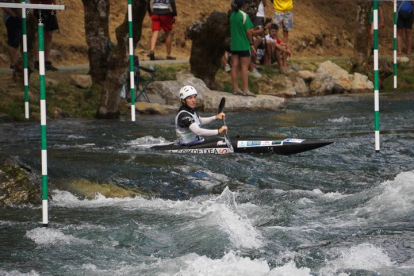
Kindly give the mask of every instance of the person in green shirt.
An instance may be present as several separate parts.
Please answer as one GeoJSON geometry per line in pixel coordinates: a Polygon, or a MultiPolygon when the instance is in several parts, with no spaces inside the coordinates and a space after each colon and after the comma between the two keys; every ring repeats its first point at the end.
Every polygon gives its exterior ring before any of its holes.
{"type": "Polygon", "coordinates": [[[233,94],[245,96],[255,96],[255,94],[249,91],[248,84],[248,70],[251,59],[251,53],[253,42],[252,34],[253,30],[253,25],[248,15],[242,10],[245,0],[234,0],[235,7],[230,17],[230,23],[231,39],[230,48],[232,56],[231,57],[231,76],[234,90],[233,94]],[[239,64],[241,68],[241,74],[243,86],[243,90],[240,90],[237,82],[238,70],[239,64]]]}

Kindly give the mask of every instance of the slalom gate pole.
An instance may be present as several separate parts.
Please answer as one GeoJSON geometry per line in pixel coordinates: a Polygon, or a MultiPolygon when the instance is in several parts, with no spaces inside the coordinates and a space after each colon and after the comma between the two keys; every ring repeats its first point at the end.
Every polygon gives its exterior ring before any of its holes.
{"type": "Polygon", "coordinates": [[[131,107],[131,121],[135,122],[136,117],[135,112],[135,87],[134,76],[135,78],[134,69],[134,54],[133,35],[132,14],[132,0],[128,0],[128,9],[129,41],[129,46],[130,68],[130,85],[131,107]]]}
{"type": "Polygon", "coordinates": [[[393,7],[394,5],[393,22],[394,36],[393,40],[394,58],[393,68],[394,82],[394,89],[398,88],[397,87],[397,42],[398,44],[397,37],[397,22],[398,18],[397,7],[397,2],[398,1],[394,0],[393,7]]]}
{"type": "Polygon", "coordinates": [[[374,112],[375,120],[375,151],[380,153],[380,133],[379,110],[379,64],[378,41],[378,24],[379,18],[378,16],[379,0],[374,0],[373,4],[374,26],[374,83],[374,96],[375,108],[374,112]]]}
{"type": "Polygon", "coordinates": [[[45,67],[44,44],[44,29],[43,23],[39,23],[38,26],[39,57],[39,71],[40,93],[41,121],[41,145],[42,167],[42,210],[43,216],[42,223],[43,227],[48,227],[48,206],[47,177],[47,147],[46,124],[46,102],[45,79],[45,67]]]}
{"type": "MultiPolygon", "coordinates": [[[[23,57],[24,79],[24,89],[25,111],[25,119],[29,119],[30,115],[29,106],[29,81],[28,66],[27,45],[27,31],[26,8],[22,8],[22,22],[23,44],[23,57]]],[[[25,4],[27,0],[22,0],[22,3],[25,4]]]]}

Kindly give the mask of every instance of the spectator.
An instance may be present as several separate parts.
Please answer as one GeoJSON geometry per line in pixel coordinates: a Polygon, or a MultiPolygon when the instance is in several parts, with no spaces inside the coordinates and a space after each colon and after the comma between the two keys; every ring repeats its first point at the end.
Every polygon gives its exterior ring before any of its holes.
{"type": "Polygon", "coordinates": [[[397,5],[398,15],[397,27],[398,31],[397,30],[398,38],[398,55],[402,54],[403,37],[405,33],[406,50],[407,56],[411,55],[411,49],[412,45],[411,32],[414,18],[413,11],[414,5],[414,1],[398,1],[397,5]]]}
{"type": "Polygon", "coordinates": [[[277,25],[278,25],[279,28],[283,28],[283,37],[282,41],[286,44],[287,49],[290,49],[289,42],[289,32],[291,32],[293,28],[293,0],[270,0],[273,4],[275,12],[273,19],[273,23],[277,25]]]}
{"type": "Polygon", "coordinates": [[[248,71],[251,59],[251,53],[253,42],[252,33],[253,29],[253,25],[248,15],[242,10],[245,0],[234,0],[235,7],[230,17],[230,21],[231,41],[230,45],[231,51],[231,76],[234,90],[233,94],[245,96],[255,96],[255,94],[249,91],[248,84],[248,71]],[[238,69],[239,65],[241,68],[241,74],[243,86],[243,90],[240,90],[237,81],[238,69]]]}
{"type": "Polygon", "coordinates": [[[264,65],[268,65],[272,64],[277,61],[280,68],[283,69],[287,69],[287,57],[290,57],[292,54],[289,48],[288,49],[286,44],[279,40],[277,36],[278,32],[278,25],[272,24],[269,31],[269,34],[265,36],[264,40],[266,46],[264,58],[264,65]]]}
{"type": "MultiPolygon", "coordinates": [[[[56,71],[59,70],[51,64],[53,63],[50,60],[51,49],[53,37],[53,32],[59,29],[58,23],[56,15],[56,11],[52,10],[32,10],[37,20],[41,20],[44,25],[44,44],[45,66],[45,70],[56,71]]],[[[56,0],[29,0],[33,4],[56,4],[56,0]]],[[[37,53],[34,56],[34,69],[37,70],[39,69],[39,62],[37,53]]],[[[37,47],[39,42],[36,42],[37,47]]]]}
{"type": "Polygon", "coordinates": [[[150,60],[155,60],[155,56],[154,52],[158,36],[158,34],[161,29],[164,30],[166,37],[165,39],[167,56],[166,59],[169,60],[175,60],[176,58],[171,56],[172,31],[172,27],[177,21],[177,13],[176,9],[175,0],[152,0],[152,12],[149,2],[148,5],[148,11],[151,17],[152,23],[152,30],[153,34],[151,40],[151,47],[149,55],[150,60]]]}
{"type": "MultiPolygon", "coordinates": [[[[5,23],[7,29],[8,41],[8,49],[10,61],[10,69],[14,69],[17,61],[17,56],[20,44],[22,33],[22,22],[15,9],[3,8],[3,20],[5,23]]],[[[11,0],[2,0],[1,2],[11,2],[11,0]]]]}
{"type": "Polygon", "coordinates": [[[254,19],[253,22],[254,27],[258,27],[260,28],[264,26],[265,10],[264,11],[266,3],[262,0],[259,5],[258,8],[258,10],[254,19]]]}

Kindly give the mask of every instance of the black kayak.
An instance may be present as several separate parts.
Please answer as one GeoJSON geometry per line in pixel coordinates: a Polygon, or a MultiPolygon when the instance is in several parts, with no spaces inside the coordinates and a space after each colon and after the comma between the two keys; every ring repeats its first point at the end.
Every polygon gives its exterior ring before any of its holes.
{"type": "MultiPolygon", "coordinates": [[[[319,148],[333,143],[333,141],[323,141],[304,139],[289,138],[285,139],[259,138],[249,138],[237,137],[231,139],[231,143],[234,149],[234,153],[265,153],[287,155],[295,154],[319,148]]],[[[183,154],[228,154],[233,152],[224,139],[216,139],[218,140],[207,141],[203,143],[191,146],[182,146],[178,144],[173,144],[154,146],[150,148],[154,150],[183,154]]]]}

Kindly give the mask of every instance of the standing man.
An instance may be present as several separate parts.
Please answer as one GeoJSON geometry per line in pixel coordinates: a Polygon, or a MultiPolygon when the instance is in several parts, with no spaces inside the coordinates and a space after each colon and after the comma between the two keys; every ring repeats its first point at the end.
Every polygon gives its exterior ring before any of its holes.
{"type": "Polygon", "coordinates": [[[274,24],[278,25],[279,29],[283,29],[283,36],[282,40],[286,45],[288,51],[290,48],[289,42],[288,39],[289,33],[293,28],[293,0],[270,0],[273,4],[273,5],[275,12],[273,19],[273,24],[274,24]]]}
{"type": "Polygon", "coordinates": [[[411,53],[412,44],[411,33],[414,17],[413,13],[414,7],[414,1],[409,1],[406,0],[402,1],[398,1],[397,5],[398,15],[397,27],[398,31],[397,30],[398,38],[398,55],[402,54],[403,37],[405,33],[406,52],[409,57],[411,53]]]}
{"type": "MultiPolygon", "coordinates": [[[[7,29],[8,41],[8,49],[10,61],[10,69],[14,70],[17,60],[17,56],[20,44],[22,33],[22,20],[18,15],[15,9],[6,8],[2,8],[3,10],[3,20],[5,23],[7,29]]],[[[0,2],[12,2],[9,0],[1,0],[0,2]]]]}
{"type": "Polygon", "coordinates": [[[155,56],[154,52],[158,36],[158,34],[161,29],[164,30],[166,37],[165,39],[167,56],[166,59],[169,60],[175,60],[176,58],[171,56],[172,32],[171,34],[173,24],[175,24],[177,20],[177,13],[176,9],[175,0],[152,0],[152,12],[149,2],[148,5],[148,11],[150,15],[152,22],[152,31],[153,33],[151,41],[151,47],[149,55],[150,60],[155,60],[155,56]]]}
{"type": "MultiPolygon", "coordinates": [[[[56,15],[56,11],[52,10],[32,10],[37,20],[41,20],[44,25],[44,42],[45,64],[45,70],[56,71],[59,70],[51,64],[50,58],[51,50],[53,35],[53,31],[58,30],[59,28],[57,19],[56,15]]],[[[56,4],[56,0],[29,0],[33,4],[56,4]]],[[[35,70],[39,70],[39,64],[38,55],[34,55],[34,66],[35,70]]],[[[35,44],[38,45],[37,39],[35,44]]]]}

